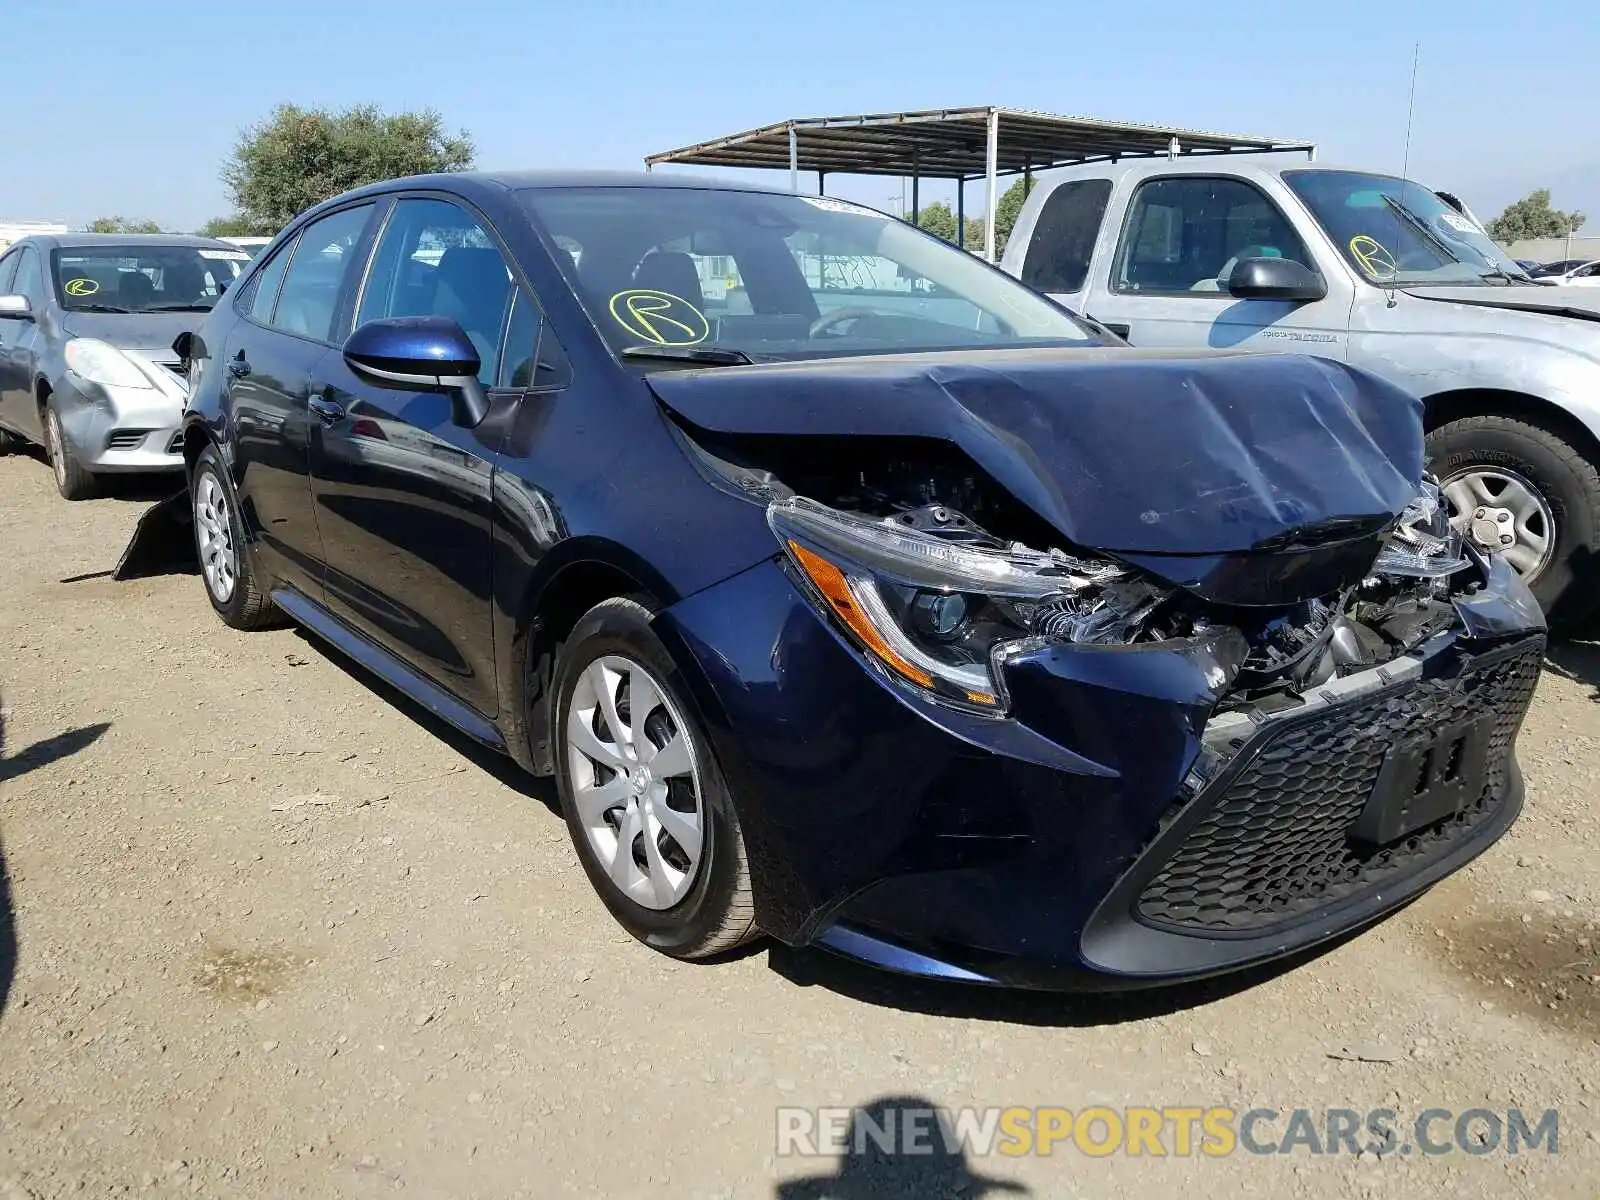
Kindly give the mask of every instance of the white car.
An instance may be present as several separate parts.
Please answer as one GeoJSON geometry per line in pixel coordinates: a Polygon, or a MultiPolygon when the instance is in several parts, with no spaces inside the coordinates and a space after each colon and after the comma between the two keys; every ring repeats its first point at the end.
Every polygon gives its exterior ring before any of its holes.
{"type": "Polygon", "coordinates": [[[1600,261],[1594,261],[1574,268],[1564,274],[1547,277],[1543,281],[1565,286],[1600,287],[1600,261]]]}
{"type": "Polygon", "coordinates": [[[266,246],[272,241],[271,237],[253,236],[234,236],[219,239],[243,250],[253,258],[266,246]]]}

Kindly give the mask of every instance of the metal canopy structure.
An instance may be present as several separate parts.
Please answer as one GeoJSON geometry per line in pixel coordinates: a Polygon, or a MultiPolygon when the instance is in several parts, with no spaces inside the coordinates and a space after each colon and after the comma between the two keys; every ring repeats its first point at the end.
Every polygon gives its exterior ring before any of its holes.
{"type": "MultiPolygon", "coordinates": [[[[1083,163],[1141,157],[1298,152],[1314,159],[1315,143],[1272,137],[1216,133],[997,107],[981,107],[818,118],[795,119],[648,156],[645,168],[668,163],[690,165],[790,170],[791,188],[797,191],[799,170],[817,171],[820,192],[829,173],[911,177],[913,184],[912,221],[916,221],[918,183],[923,177],[958,181],[958,207],[964,207],[964,184],[977,179],[987,180],[986,248],[993,248],[997,177],[1083,163]]],[[[964,231],[964,213],[958,216],[958,231],[964,231]]]]}

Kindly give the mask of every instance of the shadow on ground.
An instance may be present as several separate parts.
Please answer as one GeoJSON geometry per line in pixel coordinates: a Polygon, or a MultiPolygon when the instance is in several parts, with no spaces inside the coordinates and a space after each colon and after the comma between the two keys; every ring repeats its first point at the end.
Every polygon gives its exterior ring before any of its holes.
{"type": "Polygon", "coordinates": [[[1118,991],[1072,993],[1011,989],[903,976],[856,962],[819,949],[791,947],[773,942],[769,947],[768,966],[796,986],[820,987],[863,1003],[934,1016],[1060,1028],[1106,1026],[1153,1018],[1202,1007],[1271,981],[1337,949],[1365,931],[1364,927],[1279,960],[1205,980],[1118,991]]]}
{"type": "MultiPolygon", "coordinates": [[[[1031,1195],[1029,1188],[1019,1183],[980,1175],[968,1163],[964,1146],[933,1117],[934,1102],[920,1096],[892,1096],[878,1099],[853,1111],[832,1171],[781,1182],[775,1188],[776,1200],[931,1200],[946,1197],[980,1200],[987,1197],[1031,1195]]],[[[786,1151],[780,1131],[778,1151],[786,1151]]],[[[801,1148],[810,1143],[809,1138],[795,1144],[801,1148]]]]}
{"type": "Polygon", "coordinates": [[[1559,676],[1581,684],[1590,689],[1590,701],[1600,704],[1600,645],[1593,641],[1552,642],[1548,649],[1545,664],[1546,669],[1559,676]]]}
{"type": "MultiPolygon", "coordinates": [[[[7,755],[7,737],[3,709],[0,707],[0,783],[15,779],[28,772],[76,753],[96,741],[109,727],[109,723],[100,723],[75,729],[30,745],[15,755],[7,755]]],[[[0,1015],[4,1015],[15,974],[18,955],[18,943],[15,915],[3,841],[0,837],[0,1015]]]]}
{"type": "MultiPolygon", "coordinates": [[[[134,503],[149,503],[163,499],[184,486],[182,473],[148,473],[109,474],[97,476],[97,497],[134,503]]],[[[20,451],[20,456],[33,459],[48,479],[52,469],[43,448],[29,444],[20,451]]]]}
{"type": "Polygon", "coordinates": [[[530,775],[506,755],[481,744],[348,657],[302,629],[296,628],[295,633],[305,645],[332,663],[357,682],[440,741],[449,746],[507,787],[541,803],[554,815],[561,816],[554,780],[530,775]]]}

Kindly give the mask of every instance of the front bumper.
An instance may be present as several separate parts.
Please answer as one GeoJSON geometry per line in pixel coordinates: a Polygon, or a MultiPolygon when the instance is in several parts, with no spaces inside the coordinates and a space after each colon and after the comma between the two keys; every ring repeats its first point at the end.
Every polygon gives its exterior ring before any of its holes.
{"type": "Polygon", "coordinates": [[[83,466],[95,473],[182,471],[182,417],[187,393],[179,378],[157,361],[138,359],[139,365],[152,382],[149,388],[110,387],[84,382],[68,371],[54,382],[52,397],[61,419],[62,434],[83,466]]]}
{"type": "Polygon", "coordinates": [[[1237,727],[1213,718],[1215,674],[1204,643],[1125,647],[1049,646],[1006,664],[1013,714],[1004,720],[965,714],[923,701],[884,678],[839,637],[774,560],[666,609],[655,626],[681,663],[738,806],[763,929],[790,944],[816,944],[907,974],[1016,986],[1071,989],[1116,988],[1202,977],[1283,956],[1371,923],[1479,854],[1515,820],[1522,794],[1512,748],[1538,674],[1544,627],[1509,571],[1491,572],[1466,633],[1441,634],[1406,661],[1346,679],[1295,718],[1237,727]],[[1392,746],[1489,711],[1480,791],[1449,817],[1385,846],[1351,838],[1392,746]],[[1352,746],[1367,751],[1346,770],[1352,746]]]}

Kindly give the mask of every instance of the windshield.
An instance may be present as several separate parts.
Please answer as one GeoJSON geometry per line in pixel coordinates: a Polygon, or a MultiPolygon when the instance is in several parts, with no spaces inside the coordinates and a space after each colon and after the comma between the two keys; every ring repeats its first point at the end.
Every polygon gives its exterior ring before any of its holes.
{"type": "Polygon", "coordinates": [[[557,259],[598,328],[617,351],[676,353],[693,346],[707,362],[718,350],[753,360],[1042,344],[1094,344],[1101,339],[1063,310],[961,250],[884,214],[828,198],[725,190],[657,187],[600,187],[525,190],[522,201],[558,248],[557,259]]]}
{"type": "Polygon", "coordinates": [[[1393,177],[1354,172],[1319,170],[1284,171],[1283,179],[1308,208],[1352,266],[1371,283],[1410,286],[1434,284],[1503,284],[1510,275],[1520,280],[1524,272],[1492,242],[1482,228],[1421,184],[1393,177]]]}
{"type": "Polygon", "coordinates": [[[150,312],[155,311],[208,311],[250,258],[242,250],[178,245],[102,245],[55,250],[51,256],[55,290],[62,307],[70,311],[150,312]]]}

